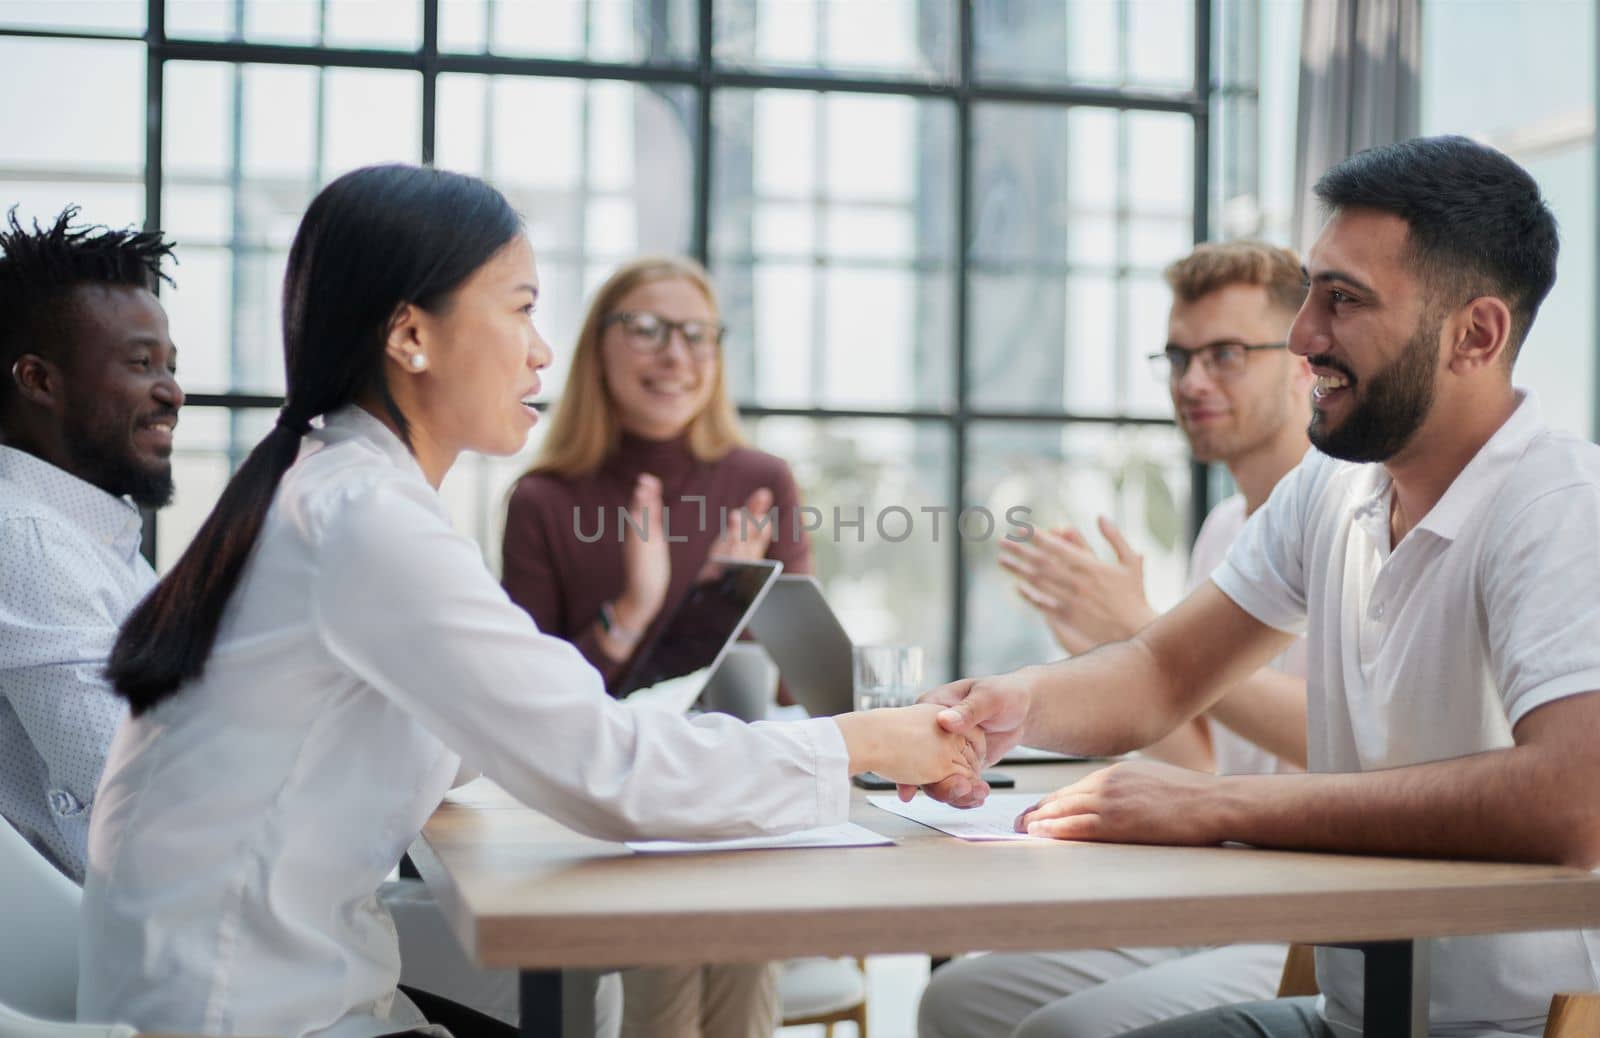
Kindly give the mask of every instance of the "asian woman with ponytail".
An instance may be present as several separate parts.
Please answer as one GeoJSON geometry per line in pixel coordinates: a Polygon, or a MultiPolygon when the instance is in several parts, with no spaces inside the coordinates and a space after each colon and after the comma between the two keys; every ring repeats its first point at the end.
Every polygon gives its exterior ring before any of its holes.
{"type": "Polygon", "coordinates": [[[83,914],[79,1019],[125,1021],[146,1032],[365,1037],[423,1028],[426,1017],[395,988],[400,966],[393,926],[373,895],[464,766],[481,771],[524,802],[585,833],[604,838],[716,838],[781,832],[845,820],[850,772],[871,769],[910,784],[972,775],[983,749],[941,731],[933,705],[777,725],[626,709],[606,695],[600,676],[569,643],[542,634],[483,566],[478,546],[453,531],[436,489],[461,451],[514,454],[538,418],[529,401],[552,354],[532,322],[540,282],[521,220],[497,191],[477,179],[414,166],[359,169],[332,182],[309,206],[288,257],[283,310],[287,397],[279,421],[237,472],[187,551],[125,623],[108,669],[131,709],[110,750],[91,826],[83,914]]]}

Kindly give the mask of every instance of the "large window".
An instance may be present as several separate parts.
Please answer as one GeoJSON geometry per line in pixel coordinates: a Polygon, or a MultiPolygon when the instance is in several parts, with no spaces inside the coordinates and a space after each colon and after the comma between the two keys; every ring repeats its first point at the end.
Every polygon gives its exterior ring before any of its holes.
{"type": "Polygon", "coordinates": [[[1600,395],[1597,391],[1596,252],[1596,9],[1591,0],[1534,0],[1514,5],[1429,0],[1424,4],[1422,122],[1424,133],[1460,133],[1490,143],[1521,163],[1538,181],[1562,231],[1558,277],[1517,360],[1515,381],[1537,391],[1545,417],[1554,427],[1600,436],[1600,395]],[[1514,76],[1493,77],[1476,74],[1458,56],[1492,54],[1501,66],[1518,70],[1514,76]]]}
{"type": "MultiPolygon", "coordinates": [[[[1250,51],[1282,20],[1266,0],[245,0],[0,1],[0,67],[35,100],[3,107],[5,195],[34,217],[78,201],[88,221],[161,225],[180,243],[177,289],[165,292],[191,401],[179,433],[178,501],[157,520],[156,564],[169,563],[196,528],[231,469],[269,426],[281,387],[278,297],[287,246],[309,197],[338,173],[377,161],[428,162],[485,176],[525,213],[545,284],[541,327],[561,357],[547,384],[555,396],[586,297],[617,262],[643,252],[687,252],[709,263],[725,302],[730,377],[757,444],[788,459],[825,523],[815,534],[820,575],[857,639],[917,641],[928,650],[930,677],[1003,667],[1053,654],[1046,635],[995,567],[997,539],[1018,529],[1009,516],[1047,527],[1112,515],[1146,555],[1151,597],[1164,606],[1178,594],[1195,509],[1187,451],[1141,358],[1162,344],[1166,298],[1158,271],[1208,229],[1213,197],[1235,217],[1219,230],[1261,231],[1281,204],[1248,175],[1256,151],[1231,160],[1226,198],[1208,184],[1215,123],[1230,147],[1257,149],[1258,70],[1250,51]],[[1213,119],[1214,35],[1243,70],[1225,84],[1213,119]],[[1237,195],[1254,191],[1260,204],[1243,219],[1237,195]]],[[[462,461],[442,489],[458,521],[497,567],[505,493],[532,454],[462,461]]]]}

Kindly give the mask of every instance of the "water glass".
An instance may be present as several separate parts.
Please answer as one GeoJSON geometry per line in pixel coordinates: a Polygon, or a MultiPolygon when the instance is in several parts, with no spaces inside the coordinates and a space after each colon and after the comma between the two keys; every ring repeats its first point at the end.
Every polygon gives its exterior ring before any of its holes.
{"type": "Polygon", "coordinates": [[[920,646],[880,645],[860,645],[853,649],[855,709],[860,710],[913,705],[922,690],[923,676],[923,658],[920,646]]]}

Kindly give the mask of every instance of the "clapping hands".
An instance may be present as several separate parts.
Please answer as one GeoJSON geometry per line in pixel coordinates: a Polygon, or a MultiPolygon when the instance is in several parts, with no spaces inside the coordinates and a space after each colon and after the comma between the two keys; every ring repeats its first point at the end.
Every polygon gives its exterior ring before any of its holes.
{"type": "Polygon", "coordinates": [[[1042,615],[1058,643],[1070,654],[1078,655],[1107,642],[1127,639],[1156,617],[1145,597],[1143,585],[1143,557],[1133,550],[1118,528],[1103,516],[1097,525],[1114,552],[1114,560],[1100,559],[1080,532],[1070,527],[1037,531],[1031,540],[1001,542],[999,565],[1016,578],[1018,593],[1042,615]]]}
{"type": "Polygon", "coordinates": [[[729,558],[745,561],[754,561],[766,557],[775,532],[774,522],[768,519],[774,504],[774,495],[770,489],[763,487],[754,491],[740,508],[727,513],[723,520],[723,527],[708,551],[708,556],[696,579],[702,582],[713,580],[720,576],[723,568],[718,559],[729,558]]]}

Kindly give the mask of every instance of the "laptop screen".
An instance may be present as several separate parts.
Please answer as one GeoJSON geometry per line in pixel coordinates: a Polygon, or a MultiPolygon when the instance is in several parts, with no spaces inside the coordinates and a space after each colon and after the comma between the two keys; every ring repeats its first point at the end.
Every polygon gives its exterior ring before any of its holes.
{"type": "Polygon", "coordinates": [[[640,689],[704,670],[706,677],[728,647],[736,639],[783,566],[772,560],[743,561],[713,559],[653,638],[638,653],[624,680],[616,686],[614,693],[619,698],[640,689]]]}

